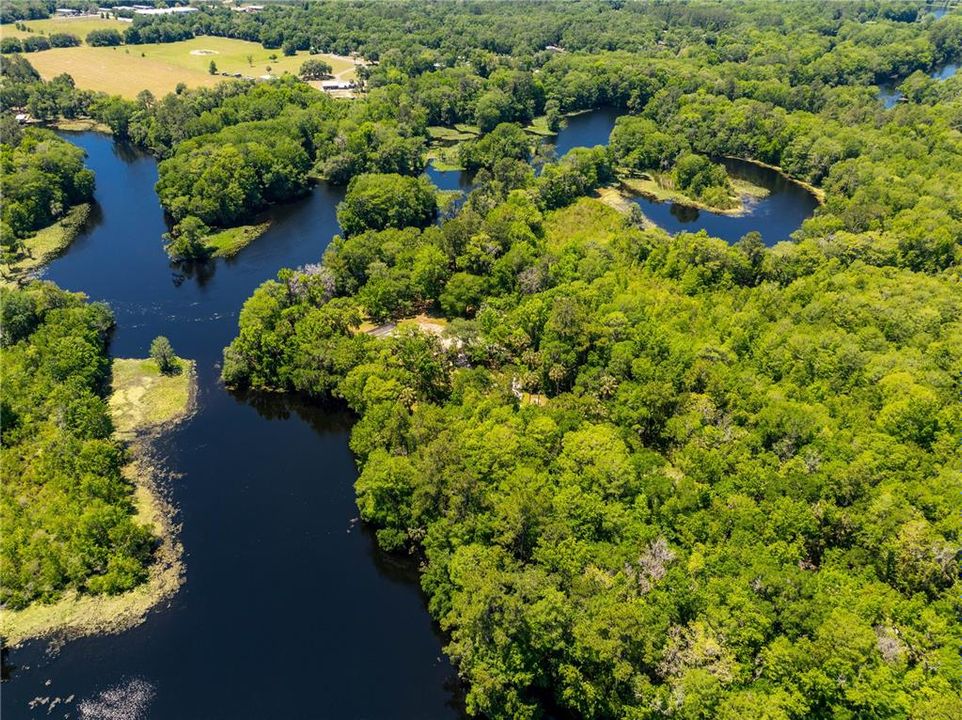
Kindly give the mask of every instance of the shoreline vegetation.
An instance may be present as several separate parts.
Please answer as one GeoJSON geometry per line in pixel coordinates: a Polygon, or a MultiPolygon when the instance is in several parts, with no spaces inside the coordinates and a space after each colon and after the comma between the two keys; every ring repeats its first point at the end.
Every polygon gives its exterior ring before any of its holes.
{"type": "Polygon", "coordinates": [[[95,634],[120,632],[142,622],[149,611],[174,595],[183,581],[182,547],[178,539],[179,527],[174,523],[175,510],[164,496],[160,481],[165,472],[152,458],[151,448],[153,439],[191,416],[196,408],[196,375],[194,361],[177,358],[179,372],[163,376],[152,359],[113,359],[109,408],[115,424],[115,437],[126,444],[130,459],[122,473],[132,486],[136,522],[149,526],[158,541],[146,582],[129,591],[115,595],[82,595],[72,590],[53,603],[34,603],[21,610],[4,609],[0,615],[0,633],[6,646],[14,647],[33,639],[52,638],[57,642],[95,634]]]}
{"type": "Polygon", "coordinates": [[[62,217],[52,224],[35,232],[33,236],[23,239],[27,251],[11,262],[0,263],[0,275],[5,285],[15,284],[26,279],[35,271],[52,260],[67,249],[81,231],[89,218],[92,207],[91,203],[82,203],[73,207],[62,217]]]}
{"type": "Polygon", "coordinates": [[[53,121],[40,124],[51,129],[69,132],[97,132],[110,135],[114,135],[112,129],[106,124],[98,121],[92,118],[60,118],[53,121]]]}
{"type": "Polygon", "coordinates": [[[795,183],[806,190],[814,196],[819,205],[823,205],[825,201],[825,192],[823,188],[817,186],[795,177],[786,172],[782,167],[751,158],[734,156],[735,155],[722,155],[726,159],[737,160],[757,166],[775,171],[791,182],[795,183]]]}

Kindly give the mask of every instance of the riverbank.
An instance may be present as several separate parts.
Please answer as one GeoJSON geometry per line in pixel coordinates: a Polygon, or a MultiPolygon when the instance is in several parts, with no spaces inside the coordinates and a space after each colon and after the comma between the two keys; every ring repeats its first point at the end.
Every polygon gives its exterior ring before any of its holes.
{"type": "Polygon", "coordinates": [[[60,119],[44,124],[51,129],[70,132],[97,132],[112,135],[113,131],[108,125],[90,118],[60,118],[60,119]]]}
{"type": "Polygon", "coordinates": [[[33,236],[23,239],[25,249],[17,259],[9,263],[0,263],[0,274],[3,284],[12,284],[20,281],[64,251],[73,241],[83,228],[91,212],[91,204],[83,203],[72,207],[64,217],[53,224],[36,232],[33,236]]]}
{"type": "Polygon", "coordinates": [[[824,204],[825,198],[825,193],[823,189],[792,176],[779,166],[766,163],[762,161],[747,158],[725,155],[724,159],[734,160],[747,163],[759,167],[768,169],[776,172],[786,179],[808,191],[817,201],[819,205],[824,204]]]}
{"type": "Polygon", "coordinates": [[[132,486],[136,521],[149,527],[158,541],[146,582],[130,591],[116,595],[80,595],[74,591],[66,593],[60,600],[49,604],[36,603],[20,611],[4,610],[0,615],[0,633],[6,645],[13,647],[33,638],[48,637],[64,640],[93,634],[118,632],[140,623],[151,609],[171,597],[178,590],[183,578],[182,548],[178,540],[178,529],[174,521],[174,509],[164,498],[159,485],[163,470],[151,458],[151,442],[161,432],[184,420],[193,412],[196,399],[194,362],[179,359],[182,370],[178,375],[161,377],[153,360],[115,359],[112,366],[113,376],[109,405],[115,425],[115,438],[126,443],[131,460],[124,469],[124,475],[132,486]]]}

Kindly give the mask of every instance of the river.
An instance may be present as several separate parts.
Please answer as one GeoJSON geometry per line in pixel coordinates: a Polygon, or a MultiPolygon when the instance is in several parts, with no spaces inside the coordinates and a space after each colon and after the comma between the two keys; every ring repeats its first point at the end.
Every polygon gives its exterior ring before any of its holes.
{"type": "Polygon", "coordinates": [[[337,229],[335,206],[343,191],[321,184],[303,200],[273,209],[271,230],[235,258],[185,272],[169,264],[160,237],[167,230],[153,187],[158,175],[154,159],[103,135],[86,133],[65,136],[86,150],[97,180],[95,224],[44,272],[47,279],[111,304],[118,324],[109,349],[117,357],[146,357],[152,337],[168,335],[178,354],[198,360],[198,413],[159,441],[157,451],[175,476],[169,483],[185,550],[186,582],[167,607],[151,613],[145,623],[123,633],[73,640],[51,657],[42,641],[11,651],[5,659],[12,677],[1,689],[4,719],[60,717],[175,718],[462,718],[455,671],[443,656],[441,639],[426,610],[413,565],[380,553],[372,536],[357,523],[353,487],[356,471],[348,445],[350,418],[341,411],[280,397],[243,397],[227,392],[218,380],[221,351],[236,333],[238,312],[244,300],[279,269],[316,261],[337,229]],[[78,715],[78,706],[108,708],[114,689],[127,705],[121,712],[78,715]],[[27,707],[34,697],[70,697],[75,699],[48,716],[46,706],[27,707]]]}

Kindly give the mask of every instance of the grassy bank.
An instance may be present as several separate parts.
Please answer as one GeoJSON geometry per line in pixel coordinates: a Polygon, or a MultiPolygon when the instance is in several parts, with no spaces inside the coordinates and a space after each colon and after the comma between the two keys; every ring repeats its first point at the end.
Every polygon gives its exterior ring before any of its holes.
{"type": "Polygon", "coordinates": [[[435,170],[443,172],[448,171],[456,171],[465,169],[459,164],[458,157],[457,146],[451,147],[435,147],[428,150],[426,157],[427,161],[435,170]]]}
{"type": "Polygon", "coordinates": [[[0,263],[0,275],[5,283],[16,282],[51,260],[66,249],[82,229],[89,215],[91,208],[90,204],[84,203],[70,209],[66,215],[54,224],[36,232],[33,236],[24,240],[25,250],[10,262],[0,263]]]}
{"type": "Polygon", "coordinates": [[[107,125],[90,118],[62,118],[52,122],[46,123],[45,126],[53,129],[72,132],[83,132],[88,131],[99,132],[107,134],[112,134],[111,128],[107,125]]]}
{"type": "Polygon", "coordinates": [[[205,242],[210,251],[211,257],[230,257],[237,254],[241,250],[263,234],[270,226],[269,221],[259,224],[229,228],[215,233],[206,237],[205,242]]]}
{"type": "Polygon", "coordinates": [[[819,204],[824,204],[825,198],[825,193],[823,189],[802,180],[796,178],[790,175],[779,166],[766,163],[761,161],[733,156],[725,156],[727,159],[738,160],[761,167],[773,170],[777,172],[789,180],[805,189],[815,197],[819,204]]]}
{"type": "Polygon", "coordinates": [[[146,583],[130,591],[116,595],[82,595],[71,591],[52,604],[35,603],[20,611],[4,610],[0,615],[0,635],[12,647],[31,638],[55,635],[69,637],[120,631],[140,622],[150,609],[175,593],[183,579],[182,548],[177,540],[172,509],[163,498],[156,484],[161,471],[150,459],[149,440],[151,435],[187,417],[194,405],[194,362],[179,358],[180,372],[169,376],[162,375],[153,360],[115,359],[112,366],[112,383],[109,404],[117,438],[129,442],[131,461],[123,472],[134,488],[135,516],[138,522],[149,526],[159,541],[146,583]]]}
{"type": "Polygon", "coordinates": [[[146,432],[156,431],[179,421],[189,414],[194,402],[193,391],[195,372],[193,361],[177,358],[179,368],[175,373],[162,374],[153,359],[114,359],[112,366],[111,392],[109,404],[117,436],[125,440],[131,440],[146,432]]]}

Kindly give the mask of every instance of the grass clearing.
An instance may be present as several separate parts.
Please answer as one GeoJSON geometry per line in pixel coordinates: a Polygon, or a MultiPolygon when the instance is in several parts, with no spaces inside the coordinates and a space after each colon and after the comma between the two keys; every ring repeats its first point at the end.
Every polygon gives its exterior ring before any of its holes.
{"type": "MultiPolygon", "coordinates": [[[[278,50],[267,50],[258,43],[222,37],[200,36],[185,41],[113,47],[88,47],[58,48],[29,54],[28,59],[44,79],[48,80],[62,73],[70,74],[78,87],[133,98],[145,88],[158,96],[174,91],[178,83],[183,82],[189,87],[212,86],[227,79],[222,75],[209,74],[209,65],[213,60],[219,73],[239,73],[245,77],[258,78],[267,74],[279,76],[285,73],[297,74],[302,63],[311,56],[305,51],[286,57],[278,50]]],[[[332,55],[315,55],[332,65],[334,74],[340,79],[350,80],[355,78],[355,65],[351,58],[332,55]]],[[[310,83],[318,88],[321,83],[310,83]]]]}
{"type": "Polygon", "coordinates": [[[549,249],[558,250],[571,243],[582,245],[589,243],[607,245],[624,229],[624,217],[619,211],[597,198],[581,198],[573,204],[547,213],[544,220],[545,235],[549,249]]]}
{"type": "Polygon", "coordinates": [[[98,132],[106,134],[112,134],[112,130],[108,125],[89,118],[62,118],[49,122],[44,123],[45,127],[71,132],[85,132],[89,131],[98,132]]]}
{"type": "Polygon", "coordinates": [[[195,369],[193,361],[178,358],[179,372],[167,375],[161,373],[155,361],[151,359],[114,359],[112,366],[111,395],[109,405],[117,436],[127,441],[144,432],[157,430],[183,419],[190,413],[193,402],[195,369]]]}
{"type": "Polygon", "coordinates": [[[66,249],[82,229],[88,218],[91,208],[87,202],[70,208],[66,215],[52,225],[38,231],[33,236],[23,240],[27,249],[11,262],[0,263],[0,275],[4,283],[11,283],[21,279],[51,260],[66,249]]]}
{"type": "Polygon", "coordinates": [[[429,149],[426,155],[427,162],[436,170],[442,172],[449,171],[456,171],[465,169],[459,164],[458,150],[457,145],[453,147],[434,147],[429,149]]]}
{"type": "Polygon", "coordinates": [[[211,234],[205,238],[205,242],[210,251],[211,257],[231,257],[235,255],[241,250],[266,232],[270,225],[270,221],[259,224],[233,227],[211,234]]]}
{"type": "Polygon", "coordinates": [[[531,120],[530,124],[524,127],[524,130],[531,134],[532,134],[542,137],[553,137],[558,134],[548,128],[547,120],[547,116],[542,115],[536,117],[531,120]]]}
{"type": "Polygon", "coordinates": [[[457,142],[476,138],[479,134],[472,132],[466,132],[454,128],[442,126],[429,126],[427,129],[432,141],[441,142],[457,142]]]}
{"type": "Polygon", "coordinates": [[[51,604],[34,603],[21,611],[5,610],[0,614],[0,634],[7,646],[15,646],[31,638],[55,635],[71,637],[124,630],[142,621],[149,610],[174,594],[183,581],[182,547],[177,540],[177,530],[173,522],[173,510],[163,498],[155,482],[160,470],[148,459],[148,435],[186,417],[191,410],[194,399],[194,362],[177,358],[182,371],[177,375],[162,376],[153,360],[117,359],[113,361],[112,393],[108,403],[115,423],[115,436],[124,441],[136,440],[132,446],[133,461],[124,468],[124,475],[133,486],[133,502],[138,522],[150,526],[159,543],[145,583],[127,592],[116,595],[82,595],[72,590],[51,604]]]}

